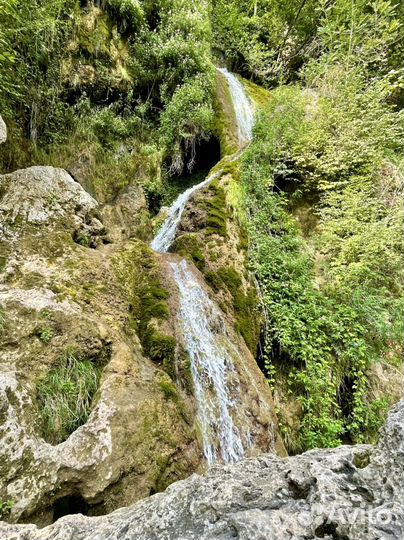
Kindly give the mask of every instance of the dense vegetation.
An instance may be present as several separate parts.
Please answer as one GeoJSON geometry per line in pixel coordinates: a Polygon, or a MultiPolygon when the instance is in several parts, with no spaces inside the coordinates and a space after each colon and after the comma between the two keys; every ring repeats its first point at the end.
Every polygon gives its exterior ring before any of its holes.
{"type": "MultiPolygon", "coordinates": [[[[249,263],[259,285],[266,325],[261,349],[270,383],[288,396],[296,396],[301,410],[297,429],[280,416],[289,451],[295,452],[317,446],[333,446],[345,440],[374,440],[389,404],[389,396],[371,393],[370,368],[377,362],[400,367],[402,291],[402,210],[401,197],[404,76],[401,65],[404,49],[402,34],[403,2],[355,0],[211,0],[102,0],[98,2],[73,0],[0,0],[0,104],[11,135],[0,151],[1,172],[36,163],[54,164],[74,171],[78,178],[84,171],[90,188],[102,203],[110,200],[134,178],[141,184],[153,211],[175,191],[171,178],[193,168],[199,145],[216,131],[221,120],[214,114],[215,62],[226,62],[230,68],[273,92],[267,106],[259,113],[253,142],[241,158],[240,177],[242,195],[239,210],[249,238],[249,263]]],[[[68,367],[57,368],[39,389],[47,414],[54,415],[54,396],[77,369],[88,368],[88,399],[72,394],[63,405],[70,411],[67,422],[75,422],[74,415],[86,415],[98,381],[92,365],[69,360],[68,367]],[[72,411],[71,399],[83,402],[82,411],[72,411]]],[[[171,337],[151,334],[147,325],[157,308],[162,320],[168,317],[165,292],[156,280],[151,290],[142,291],[146,318],[138,329],[150,356],[170,362],[175,345],[171,337]]],[[[227,215],[224,209],[224,194],[218,190],[214,201],[207,201],[211,231],[225,237],[227,215]]],[[[229,270],[224,268],[219,285],[228,284],[229,270]]],[[[237,283],[231,292],[237,304],[237,283]]]]}
{"type": "Polygon", "coordinates": [[[42,433],[46,441],[56,445],[63,441],[88,419],[91,409],[91,404],[99,385],[101,370],[97,364],[89,359],[84,358],[73,348],[69,347],[63,353],[57,365],[48,373],[46,377],[38,382],[38,398],[42,433]]]}
{"type": "Polygon", "coordinates": [[[286,381],[286,392],[298,397],[304,415],[298,433],[293,433],[289,425],[284,425],[284,434],[291,452],[317,446],[333,446],[344,440],[374,440],[389,404],[388,395],[372,395],[368,378],[371,363],[382,362],[399,366],[402,335],[402,210],[401,189],[402,167],[402,115],[397,105],[400,87],[396,51],[389,45],[399,43],[400,29],[397,10],[387,2],[376,2],[371,6],[355,3],[353,11],[343,10],[343,2],[337,2],[322,18],[314,39],[321,56],[310,59],[299,72],[300,84],[278,87],[256,125],[255,140],[242,159],[242,171],[252,267],[258,278],[268,322],[265,346],[266,364],[274,386],[286,381]],[[351,28],[351,33],[342,32],[341,28],[351,28]]]}
{"type": "MultiPolygon", "coordinates": [[[[0,0],[0,92],[3,114],[11,132],[11,140],[1,153],[2,169],[13,169],[34,162],[43,162],[68,167],[80,152],[84,161],[90,162],[92,187],[101,197],[110,198],[137,173],[140,163],[148,162],[152,171],[164,160],[172,173],[180,173],[185,166],[192,168],[197,143],[211,132],[213,118],[214,71],[210,51],[210,29],[204,0],[190,4],[183,0],[142,2],[123,0],[81,3],[77,0],[35,0],[31,2],[16,0],[0,0]],[[123,144],[126,152],[119,151],[123,144]]],[[[148,186],[152,191],[160,186],[148,186]]]]}

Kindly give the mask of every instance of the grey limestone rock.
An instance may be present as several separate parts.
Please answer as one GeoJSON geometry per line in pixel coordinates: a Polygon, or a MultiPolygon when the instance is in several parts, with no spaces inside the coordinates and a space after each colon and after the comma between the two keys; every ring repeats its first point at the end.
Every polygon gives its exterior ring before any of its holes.
{"type": "Polygon", "coordinates": [[[299,456],[288,458],[266,455],[241,461],[235,465],[214,467],[204,476],[193,475],[186,480],[171,485],[166,491],[105,516],[91,518],[80,515],[65,516],[51,526],[41,529],[31,525],[0,525],[0,537],[7,540],[205,540],[237,538],[241,540],[307,540],[316,539],[341,540],[401,540],[404,536],[404,511],[403,506],[404,480],[404,400],[391,413],[378,446],[345,446],[335,449],[311,451],[299,456]]]}

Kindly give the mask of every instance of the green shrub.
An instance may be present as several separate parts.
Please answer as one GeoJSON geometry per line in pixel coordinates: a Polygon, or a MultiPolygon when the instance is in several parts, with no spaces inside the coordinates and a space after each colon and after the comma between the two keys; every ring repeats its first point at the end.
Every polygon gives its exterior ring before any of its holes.
{"type": "Polygon", "coordinates": [[[60,358],[57,365],[42,379],[37,384],[37,394],[42,433],[46,441],[52,444],[58,444],[68,438],[70,434],[87,421],[91,411],[92,402],[99,385],[101,370],[93,361],[81,357],[75,349],[68,348],[60,358]]]}
{"type": "Polygon", "coordinates": [[[44,343],[49,343],[52,339],[54,335],[54,332],[52,328],[46,327],[45,328],[41,328],[38,332],[38,338],[44,343]]]}
{"type": "Polygon", "coordinates": [[[0,500],[0,519],[6,519],[9,514],[15,503],[11,500],[7,500],[7,501],[0,500]]]}
{"type": "Polygon", "coordinates": [[[371,362],[384,358],[393,363],[399,362],[397,343],[402,342],[403,329],[402,318],[397,316],[402,300],[402,211],[400,202],[396,153],[402,144],[399,117],[385,101],[378,82],[365,87],[362,76],[354,71],[348,72],[341,66],[336,66],[316,82],[316,94],[303,91],[298,87],[282,87],[275,91],[265,113],[258,119],[254,141],[242,158],[241,172],[249,243],[250,264],[258,279],[268,323],[265,349],[268,369],[276,387],[278,374],[287,374],[287,390],[298,396],[303,410],[300,438],[301,450],[318,446],[334,446],[340,443],[344,434],[354,440],[373,440],[376,428],[374,409],[385,415],[386,408],[369,402],[366,373],[371,362]],[[293,212],[298,204],[290,194],[298,188],[302,197],[314,202],[314,213],[317,217],[316,228],[304,232],[293,212]],[[346,374],[354,381],[351,394],[352,412],[345,417],[339,402],[340,382],[346,374]]]}

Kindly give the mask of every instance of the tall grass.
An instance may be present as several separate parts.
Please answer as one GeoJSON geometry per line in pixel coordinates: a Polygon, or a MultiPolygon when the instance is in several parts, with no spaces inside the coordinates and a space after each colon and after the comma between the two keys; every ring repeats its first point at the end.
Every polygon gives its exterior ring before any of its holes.
{"type": "Polygon", "coordinates": [[[49,372],[47,376],[37,383],[37,392],[43,435],[46,441],[52,444],[58,444],[66,439],[80,426],[86,422],[90,414],[92,401],[99,385],[101,369],[90,360],[81,358],[77,351],[69,348],[64,352],[59,361],[59,365],[49,372]]]}

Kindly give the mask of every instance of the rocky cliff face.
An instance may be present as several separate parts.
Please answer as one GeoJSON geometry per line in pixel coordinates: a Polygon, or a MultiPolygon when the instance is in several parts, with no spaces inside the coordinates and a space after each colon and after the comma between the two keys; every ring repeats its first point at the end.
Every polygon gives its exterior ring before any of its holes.
{"type": "Polygon", "coordinates": [[[0,525],[1,537],[10,540],[92,540],[96,539],[125,540],[153,540],[158,538],[168,540],[204,540],[237,538],[241,540],[312,540],[316,539],[339,540],[402,540],[404,533],[404,400],[390,415],[378,447],[362,446],[344,447],[328,450],[314,450],[297,457],[282,459],[268,454],[229,466],[215,466],[203,477],[195,475],[186,480],[173,484],[165,492],[103,517],[67,516],[50,527],[40,530],[33,526],[0,525]]]}
{"type": "MultiPolygon", "coordinates": [[[[59,515],[75,509],[92,513],[104,513],[165,488],[168,484],[197,470],[203,458],[195,428],[192,396],[178,390],[166,370],[161,369],[160,362],[149,359],[139,340],[137,316],[141,299],[153,285],[147,280],[159,272],[152,253],[145,244],[135,240],[127,241],[136,225],[134,216],[121,211],[122,199],[113,210],[108,209],[108,220],[117,221],[119,243],[111,244],[103,222],[103,214],[96,201],[63,170],[50,167],[33,167],[0,177],[0,321],[0,501],[14,503],[8,520],[27,520],[46,525],[59,515]],[[55,422],[58,429],[49,429],[46,420],[51,412],[41,389],[41,380],[54,391],[66,396],[66,388],[56,379],[74,363],[81,369],[91,368],[98,386],[88,405],[89,417],[73,420],[73,425],[65,426],[70,417],[63,420],[64,410],[57,410],[55,422]]],[[[142,197],[132,203],[142,207],[142,197]]]]}

